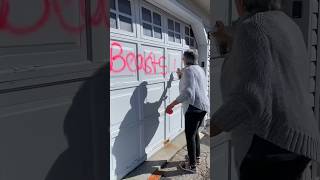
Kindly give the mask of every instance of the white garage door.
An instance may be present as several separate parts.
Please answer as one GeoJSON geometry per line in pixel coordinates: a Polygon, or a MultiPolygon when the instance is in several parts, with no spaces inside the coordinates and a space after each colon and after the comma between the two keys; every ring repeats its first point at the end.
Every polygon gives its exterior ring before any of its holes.
{"type": "Polygon", "coordinates": [[[183,131],[184,126],[181,107],[175,108],[174,113],[169,116],[164,112],[166,105],[177,97],[179,92],[178,87],[179,82],[175,73],[176,69],[182,66],[181,58],[183,50],[196,46],[193,33],[190,26],[173,17],[161,10],[147,3],[136,0],[113,0],[110,4],[111,9],[110,12],[111,38],[110,45],[110,95],[111,128],[110,165],[111,179],[118,179],[122,177],[132,170],[162,147],[165,140],[173,138],[183,131]],[[171,88],[167,89],[168,82],[171,72],[175,77],[171,84],[171,88]],[[163,100],[167,95],[167,100],[163,100]]]}

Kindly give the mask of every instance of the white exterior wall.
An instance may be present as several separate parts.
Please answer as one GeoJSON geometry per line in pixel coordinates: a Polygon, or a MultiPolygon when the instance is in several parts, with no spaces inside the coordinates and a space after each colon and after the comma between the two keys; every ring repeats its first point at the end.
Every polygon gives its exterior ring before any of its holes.
{"type": "Polygon", "coordinates": [[[170,73],[175,74],[176,68],[182,67],[181,57],[183,50],[189,49],[184,40],[185,26],[190,26],[180,19],[151,4],[141,0],[131,0],[131,8],[133,24],[133,33],[130,32],[111,28],[110,33],[110,55],[111,67],[113,64],[114,69],[110,71],[110,143],[110,165],[111,179],[120,179],[157,151],[163,147],[166,140],[171,140],[184,131],[184,122],[181,108],[179,105],[174,109],[174,113],[170,116],[165,113],[165,107],[177,97],[179,93],[178,87],[179,81],[176,76],[172,83],[172,87],[168,89],[167,96],[169,97],[161,104],[160,99],[168,83],[170,73]],[[142,6],[161,15],[162,31],[162,39],[145,36],[143,33],[142,20],[142,6]],[[182,43],[175,43],[168,41],[167,26],[168,18],[180,23],[181,39],[182,43]],[[140,64],[142,60],[147,63],[150,68],[136,70],[134,62],[136,61],[140,64]],[[143,85],[144,81],[148,85],[143,85]]]}
{"type": "Polygon", "coordinates": [[[9,0],[0,2],[1,23],[0,28],[0,140],[1,144],[0,153],[0,180],[43,180],[47,179],[96,180],[107,179],[105,147],[107,143],[107,124],[109,119],[106,111],[108,98],[106,90],[107,84],[106,67],[108,50],[106,46],[109,40],[108,30],[105,23],[104,14],[108,12],[105,1],[87,0],[81,6],[82,1],[44,1],[40,0],[32,1],[9,0]],[[60,15],[54,11],[54,4],[61,7],[60,15]],[[85,21],[93,18],[89,12],[96,15],[95,23],[85,21]],[[97,11],[96,4],[103,8],[97,11]]]}

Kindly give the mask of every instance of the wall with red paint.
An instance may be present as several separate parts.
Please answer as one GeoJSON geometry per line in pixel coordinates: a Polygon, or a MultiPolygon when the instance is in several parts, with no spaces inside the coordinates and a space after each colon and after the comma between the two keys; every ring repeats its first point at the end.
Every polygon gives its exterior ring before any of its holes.
{"type": "Polygon", "coordinates": [[[95,5],[90,12],[91,16],[86,17],[86,13],[90,10],[86,6],[86,0],[39,0],[34,3],[28,3],[29,5],[25,6],[24,11],[28,12],[28,10],[34,10],[34,8],[30,8],[30,5],[39,7],[37,10],[38,11],[37,16],[31,19],[28,19],[28,22],[20,23],[15,23],[13,19],[18,18],[18,11],[17,10],[21,4],[14,0],[0,0],[0,31],[2,31],[17,35],[21,35],[25,36],[31,33],[35,33],[39,31],[44,28],[50,21],[54,17],[57,19],[61,29],[67,32],[72,33],[78,33],[83,32],[88,25],[93,26],[98,26],[103,23],[108,29],[109,26],[107,16],[106,16],[108,7],[107,6],[108,3],[104,0],[96,0],[95,5]],[[69,11],[74,7],[79,7],[80,17],[82,22],[78,24],[70,21],[69,16],[65,13],[69,11]],[[87,21],[88,23],[84,22],[87,21]]]}
{"type": "Polygon", "coordinates": [[[117,41],[110,41],[110,75],[112,83],[123,83],[123,81],[131,81],[130,78],[138,79],[143,80],[163,80],[167,77],[172,73],[176,75],[175,73],[177,68],[181,68],[181,50],[176,51],[172,50],[168,51],[167,56],[165,55],[165,51],[163,47],[154,47],[146,45],[142,45],[139,50],[136,45],[132,43],[117,41]]]}
{"type": "Polygon", "coordinates": [[[11,180],[23,179],[30,180],[51,180],[56,179],[97,180],[108,179],[106,171],[108,167],[105,149],[108,140],[105,135],[108,131],[107,124],[109,118],[106,113],[108,97],[106,92],[107,82],[105,69],[109,56],[109,48],[105,48],[109,41],[106,13],[108,15],[107,0],[85,0],[85,5],[82,0],[0,0],[0,137],[0,141],[3,145],[0,149],[0,179],[11,180]]]}

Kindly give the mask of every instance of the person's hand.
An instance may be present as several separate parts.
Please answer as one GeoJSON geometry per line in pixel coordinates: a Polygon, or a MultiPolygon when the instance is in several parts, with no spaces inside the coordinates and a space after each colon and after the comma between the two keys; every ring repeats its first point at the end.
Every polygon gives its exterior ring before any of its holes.
{"type": "Polygon", "coordinates": [[[213,35],[219,42],[224,43],[228,43],[228,41],[232,38],[230,34],[227,33],[225,29],[225,24],[224,26],[223,22],[219,21],[217,21],[215,26],[217,30],[217,31],[213,33],[213,35]]]}
{"type": "Polygon", "coordinates": [[[211,35],[216,39],[220,47],[225,51],[229,48],[231,47],[233,38],[232,35],[226,32],[225,26],[222,21],[217,21],[215,26],[217,30],[217,31],[212,33],[211,35]]]}
{"type": "Polygon", "coordinates": [[[167,106],[165,111],[167,112],[165,113],[172,114],[174,106],[172,103],[171,104],[167,106]]]}
{"type": "Polygon", "coordinates": [[[219,127],[214,124],[210,124],[210,137],[214,137],[220,134],[221,132],[222,134],[222,131],[219,127]]]}

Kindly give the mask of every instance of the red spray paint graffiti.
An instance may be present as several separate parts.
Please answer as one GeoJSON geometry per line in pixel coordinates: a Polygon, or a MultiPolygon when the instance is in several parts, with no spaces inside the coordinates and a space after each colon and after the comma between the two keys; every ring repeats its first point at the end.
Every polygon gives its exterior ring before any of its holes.
{"type": "MultiPolygon", "coordinates": [[[[112,42],[110,48],[110,73],[120,73],[126,69],[133,73],[140,71],[144,72],[144,73],[149,75],[156,74],[158,73],[162,75],[166,75],[167,74],[169,69],[167,65],[165,65],[165,57],[163,56],[156,58],[154,53],[150,52],[147,56],[145,56],[141,54],[136,54],[133,52],[127,52],[125,55],[122,44],[118,42],[112,42]],[[114,64],[117,62],[119,64],[116,68],[114,64]]],[[[174,59],[173,63],[173,67],[172,71],[175,71],[176,67],[176,59],[174,59]]]]}
{"type": "MultiPolygon", "coordinates": [[[[38,20],[35,20],[33,24],[25,27],[14,25],[9,21],[9,16],[13,9],[11,8],[9,0],[0,0],[0,31],[6,31],[15,34],[19,35],[23,35],[31,33],[39,30],[45,26],[49,19],[51,15],[55,15],[58,17],[59,23],[63,29],[69,32],[74,33],[78,33],[82,31],[86,28],[86,24],[84,23],[78,25],[74,25],[71,23],[67,22],[66,17],[64,17],[63,12],[70,8],[74,8],[79,3],[80,9],[81,18],[83,18],[82,23],[86,17],[87,12],[86,11],[86,0],[47,0],[43,0],[43,10],[41,15],[38,20]],[[80,1],[76,3],[75,1],[80,1]]],[[[107,27],[109,27],[109,22],[107,18],[107,5],[106,0],[96,0],[97,4],[95,10],[88,19],[89,25],[93,26],[97,26],[103,24],[107,27]]]]}

